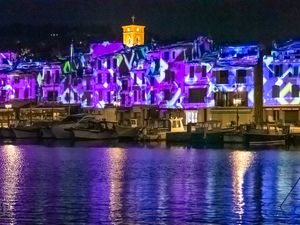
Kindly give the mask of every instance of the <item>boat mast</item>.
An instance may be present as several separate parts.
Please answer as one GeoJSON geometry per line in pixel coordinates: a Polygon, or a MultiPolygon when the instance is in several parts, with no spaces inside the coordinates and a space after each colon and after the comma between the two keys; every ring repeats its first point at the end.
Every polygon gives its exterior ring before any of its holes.
{"type": "Polygon", "coordinates": [[[70,50],[70,63],[71,67],[69,76],[68,79],[69,77],[68,84],[69,92],[68,107],[68,115],[72,114],[71,113],[71,102],[70,104],[71,100],[70,102],[71,98],[71,89],[72,73],[72,66],[74,53],[74,49],[73,40],[71,41],[70,50]]]}

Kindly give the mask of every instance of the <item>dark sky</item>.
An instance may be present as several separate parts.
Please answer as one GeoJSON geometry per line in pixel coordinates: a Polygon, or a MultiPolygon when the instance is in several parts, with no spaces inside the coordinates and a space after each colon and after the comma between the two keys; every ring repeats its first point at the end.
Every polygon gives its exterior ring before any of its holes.
{"type": "Polygon", "coordinates": [[[0,20],[2,25],[18,22],[28,24],[38,25],[52,23],[56,24],[79,25],[93,24],[106,25],[110,26],[116,34],[121,35],[120,25],[129,23],[131,15],[135,14],[137,23],[146,25],[147,36],[159,36],[164,39],[189,39],[194,37],[199,34],[207,34],[220,41],[232,40],[233,41],[268,41],[274,39],[285,39],[292,37],[300,36],[300,0],[0,0],[0,20]]]}

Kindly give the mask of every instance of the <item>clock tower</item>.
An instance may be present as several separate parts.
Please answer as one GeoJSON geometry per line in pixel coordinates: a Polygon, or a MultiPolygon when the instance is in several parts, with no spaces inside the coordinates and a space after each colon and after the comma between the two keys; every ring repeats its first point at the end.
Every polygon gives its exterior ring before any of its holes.
{"type": "Polygon", "coordinates": [[[139,25],[134,24],[135,20],[135,17],[133,16],[131,17],[132,21],[132,23],[133,24],[129,25],[122,26],[123,32],[123,44],[129,47],[131,47],[137,45],[143,45],[144,43],[144,30],[145,26],[139,25]]]}

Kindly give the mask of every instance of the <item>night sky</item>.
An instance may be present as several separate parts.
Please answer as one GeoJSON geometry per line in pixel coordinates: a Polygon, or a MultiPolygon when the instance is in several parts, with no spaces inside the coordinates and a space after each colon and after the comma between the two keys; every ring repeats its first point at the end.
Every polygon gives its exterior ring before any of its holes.
{"type": "Polygon", "coordinates": [[[121,25],[128,24],[132,15],[136,16],[136,23],[146,25],[147,38],[156,37],[167,40],[190,39],[200,34],[209,35],[214,39],[220,42],[235,41],[240,42],[259,41],[263,42],[278,39],[286,39],[300,36],[300,15],[299,11],[300,5],[300,0],[188,0],[8,0],[0,0],[0,20],[2,25],[6,24],[19,23],[38,25],[49,24],[70,25],[74,26],[97,25],[107,25],[112,29],[116,36],[121,37],[121,25]]]}

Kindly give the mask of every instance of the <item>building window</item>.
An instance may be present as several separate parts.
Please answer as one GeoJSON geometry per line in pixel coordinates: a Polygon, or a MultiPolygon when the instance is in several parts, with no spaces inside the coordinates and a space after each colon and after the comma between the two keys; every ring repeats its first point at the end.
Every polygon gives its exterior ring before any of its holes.
{"type": "Polygon", "coordinates": [[[189,73],[190,77],[190,78],[194,78],[194,66],[190,66],[190,75],[189,73]]]}
{"type": "Polygon", "coordinates": [[[51,82],[51,76],[50,71],[47,71],[46,74],[46,84],[50,84],[51,82]]]}
{"type": "Polygon", "coordinates": [[[117,75],[115,71],[113,74],[113,77],[114,83],[117,83],[117,75]]]}
{"type": "Polygon", "coordinates": [[[165,89],[167,90],[164,90],[164,100],[170,100],[171,96],[171,94],[169,89],[165,89]]]}
{"type": "Polygon", "coordinates": [[[110,73],[107,73],[107,83],[110,83],[110,73]]]}
{"type": "Polygon", "coordinates": [[[19,97],[19,89],[15,89],[15,94],[14,95],[17,100],[19,97]]]}
{"type": "Polygon", "coordinates": [[[87,96],[87,106],[91,106],[92,104],[92,97],[90,93],[88,93],[87,96]]]}
{"type": "Polygon", "coordinates": [[[299,86],[297,85],[292,85],[292,97],[299,97],[299,86]]]}
{"type": "Polygon", "coordinates": [[[145,84],[145,75],[146,74],[142,73],[142,84],[145,84]]]}
{"type": "Polygon", "coordinates": [[[205,98],[207,94],[207,89],[205,88],[190,88],[189,91],[189,103],[203,103],[205,102],[205,98]]]}
{"type": "Polygon", "coordinates": [[[117,59],[115,58],[113,58],[113,68],[116,69],[117,67],[117,59]]]}
{"type": "Polygon", "coordinates": [[[219,71],[216,71],[217,76],[216,77],[216,83],[219,84],[228,84],[228,70],[223,70],[219,71]]]}
{"type": "Polygon", "coordinates": [[[56,85],[58,83],[60,83],[60,77],[59,70],[56,70],[55,73],[55,81],[56,85]]]}
{"type": "Polygon", "coordinates": [[[175,59],[175,51],[173,51],[172,54],[172,58],[175,59]]]}
{"type": "Polygon", "coordinates": [[[124,105],[125,105],[125,100],[126,100],[125,98],[125,94],[122,94],[121,97],[121,104],[124,105]]]}
{"type": "Polygon", "coordinates": [[[202,72],[201,70],[202,76],[202,77],[206,77],[207,71],[207,67],[206,66],[202,66],[201,68],[202,72]]]}
{"type": "Polygon", "coordinates": [[[14,79],[14,83],[17,84],[18,84],[20,80],[19,77],[17,77],[14,79]]]}
{"type": "Polygon", "coordinates": [[[78,95],[75,91],[74,96],[74,101],[78,101],[78,95]]]}
{"type": "Polygon", "coordinates": [[[91,90],[92,88],[91,81],[92,80],[88,79],[86,81],[86,90],[91,90]]]}
{"type": "Polygon", "coordinates": [[[122,80],[122,90],[127,90],[128,88],[128,84],[127,80],[122,80]]]}
{"type": "Polygon", "coordinates": [[[272,97],[274,98],[278,98],[280,93],[280,87],[276,85],[275,84],[272,88],[272,97]]]}
{"type": "Polygon", "coordinates": [[[111,94],[109,90],[107,93],[107,101],[109,105],[111,102],[111,94]]]}
{"type": "Polygon", "coordinates": [[[154,104],[155,102],[155,92],[153,91],[150,92],[151,100],[150,104],[154,104]]]}
{"type": "Polygon", "coordinates": [[[70,94],[68,93],[66,93],[65,97],[65,101],[68,102],[70,101],[70,94]]]}
{"type": "Polygon", "coordinates": [[[137,100],[137,92],[138,91],[134,90],[134,102],[138,101],[137,100]]]}
{"type": "Polygon", "coordinates": [[[198,111],[186,111],[186,121],[187,125],[189,123],[197,123],[198,111]]]}
{"type": "MultiPolygon", "coordinates": [[[[58,92],[56,91],[48,91],[47,100],[50,101],[56,101],[58,94],[58,92]]],[[[25,92],[26,94],[26,90],[25,88],[25,92]]]]}
{"type": "Polygon", "coordinates": [[[295,65],[293,69],[294,69],[294,73],[293,71],[294,76],[298,76],[299,74],[299,69],[298,65],[295,65]]]}
{"type": "Polygon", "coordinates": [[[165,60],[169,60],[169,52],[164,52],[164,57],[163,57],[165,60]]]}
{"type": "Polygon", "coordinates": [[[98,83],[101,84],[102,82],[102,74],[100,72],[98,75],[98,83]]]}
{"type": "Polygon", "coordinates": [[[143,89],[142,94],[142,101],[145,101],[145,91],[143,89]]]}
{"type": "Polygon", "coordinates": [[[236,75],[237,83],[245,83],[246,79],[246,70],[240,69],[241,70],[236,70],[236,75]]]}
{"type": "Polygon", "coordinates": [[[99,58],[98,63],[98,69],[100,70],[102,67],[102,62],[99,58]]]}
{"type": "Polygon", "coordinates": [[[111,63],[110,59],[107,59],[107,69],[110,69],[111,67],[111,63]]]}
{"type": "Polygon", "coordinates": [[[29,97],[29,89],[27,88],[25,88],[24,95],[24,99],[28,99],[29,97]]]}
{"type": "Polygon", "coordinates": [[[138,84],[137,83],[137,75],[138,74],[134,73],[134,85],[138,84]]]}
{"type": "Polygon", "coordinates": [[[279,77],[282,76],[283,67],[282,64],[276,64],[278,65],[274,65],[274,73],[275,77],[279,77]]]}

